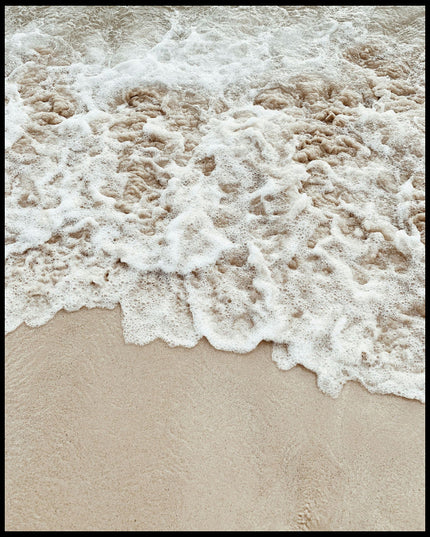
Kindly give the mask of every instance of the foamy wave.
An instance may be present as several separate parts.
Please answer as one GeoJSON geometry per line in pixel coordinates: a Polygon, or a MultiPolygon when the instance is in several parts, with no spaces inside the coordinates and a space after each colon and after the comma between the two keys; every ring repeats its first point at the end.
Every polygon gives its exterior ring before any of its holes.
{"type": "Polygon", "coordinates": [[[331,8],[219,7],[187,8],[66,6],[60,14],[57,7],[20,6],[7,9],[6,163],[6,332],[12,331],[23,322],[35,327],[47,322],[58,310],[121,305],[125,340],[142,345],[160,337],[171,345],[194,346],[203,335],[218,349],[247,353],[263,340],[274,341],[273,358],[282,370],[301,364],[317,373],[320,389],[335,397],[347,380],[359,380],[368,390],[424,400],[424,16],[421,8],[331,8]]]}

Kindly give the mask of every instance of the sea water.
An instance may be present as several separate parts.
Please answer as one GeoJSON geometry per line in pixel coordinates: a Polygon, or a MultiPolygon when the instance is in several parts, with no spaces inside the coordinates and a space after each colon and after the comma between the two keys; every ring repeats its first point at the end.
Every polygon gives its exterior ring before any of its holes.
{"type": "Polygon", "coordinates": [[[347,380],[358,380],[370,391],[424,400],[424,7],[189,6],[7,6],[6,11],[6,333],[23,323],[35,327],[46,323],[57,311],[121,305],[125,341],[142,345],[159,338],[174,346],[192,347],[204,336],[217,349],[246,353],[264,340],[273,342],[273,358],[282,370],[301,364],[316,373],[321,390],[335,397],[347,380]]]}

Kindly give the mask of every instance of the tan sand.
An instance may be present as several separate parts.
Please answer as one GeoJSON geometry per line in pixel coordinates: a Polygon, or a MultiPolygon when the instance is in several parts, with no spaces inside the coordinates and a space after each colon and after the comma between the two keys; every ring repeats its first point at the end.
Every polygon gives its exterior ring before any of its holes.
{"type": "Polygon", "coordinates": [[[424,404],[392,396],[372,395],[356,383],[349,383],[336,401],[318,391],[314,375],[300,367],[282,373],[271,360],[271,344],[265,343],[245,356],[215,350],[204,340],[193,349],[173,349],[158,341],[144,347],[124,344],[120,324],[120,310],[116,309],[59,313],[50,323],[36,330],[23,326],[6,337],[6,530],[424,530],[424,404]]]}

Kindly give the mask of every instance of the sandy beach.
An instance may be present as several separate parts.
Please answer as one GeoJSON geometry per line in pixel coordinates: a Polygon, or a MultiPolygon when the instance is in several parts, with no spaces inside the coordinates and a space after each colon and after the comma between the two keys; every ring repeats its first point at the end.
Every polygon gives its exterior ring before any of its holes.
{"type": "Polygon", "coordinates": [[[6,407],[5,456],[6,530],[20,531],[425,531],[425,6],[275,6],[151,6],[124,5],[8,6],[5,11],[5,259],[6,407]]]}
{"type": "Polygon", "coordinates": [[[252,353],[241,355],[218,351],[203,340],[193,349],[171,348],[159,340],[142,347],[123,343],[119,310],[83,310],[73,313],[60,312],[44,326],[34,329],[23,325],[6,337],[6,531],[112,530],[116,531],[153,530],[332,530],[367,531],[424,530],[424,404],[390,395],[372,395],[356,383],[348,383],[336,401],[318,391],[314,374],[300,367],[283,373],[271,360],[271,344],[262,342],[252,353]]]}

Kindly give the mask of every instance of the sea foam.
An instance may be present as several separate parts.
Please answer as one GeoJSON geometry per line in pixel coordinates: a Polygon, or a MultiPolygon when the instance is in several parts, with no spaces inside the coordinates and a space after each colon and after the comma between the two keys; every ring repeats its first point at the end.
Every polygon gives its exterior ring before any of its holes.
{"type": "Polygon", "coordinates": [[[6,333],[24,323],[39,327],[60,311],[121,305],[125,341],[143,345],[159,337],[171,345],[192,347],[204,336],[218,349],[245,353],[264,340],[273,342],[273,358],[282,370],[300,363],[317,374],[319,388],[335,397],[348,380],[358,380],[370,391],[424,400],[424,12],[422,7],[246,7],[62,6],[7,6],[6,17],[6,333]]]}

